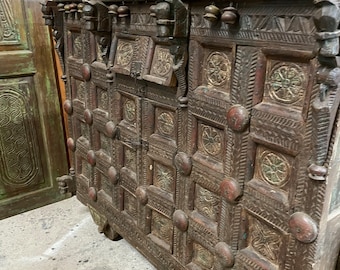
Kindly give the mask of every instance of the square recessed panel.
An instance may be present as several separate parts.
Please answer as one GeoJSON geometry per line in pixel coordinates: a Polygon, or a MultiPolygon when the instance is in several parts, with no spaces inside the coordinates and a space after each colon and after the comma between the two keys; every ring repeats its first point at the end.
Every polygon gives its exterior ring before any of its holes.
{"type": "Polygon", "coordinates": [[[156,236],[156,237],[164,242],[170,248],[172,244],[173,234],[173,225],[172,220],[169,219],[156,211],[152,211],[151,230],[152,235],[156,236]]]}
{"type": "Polygon", "coordinates": [[[226,93],[230,93],[230,82],[232,70],[232,64],[233,62],[232,57],[231,50],[222,50],[218,48],[204,48],[203,72],[203,84],[210,86],[218,90],[226,93]]]}
{"type": "Polygon", "coordinates": [[[219,196],[212,192],[207,189],[204,188],[197,184],[195,186],[195,194],[194,207],[199,213],[208,218],[211,220],[216,222],[219,214],[220,208],[220,200],[219,196]]]}
{"type": "Polygon", "coordinates": [[[107,90],[102,89],[98,87],[97,87],[96,91],[97,107],[97,108],[101,109],[105,111],[108,111],[109,109],[109,98],[107,90]]]}
{"type": "Polygon", "coordinates": [[[125,211],[132,217],[136,219],[138,215],[137,206],[137,201],[135,197],[127,191],[124,191],[124,211],[125,211]]]}
{"type": "Polygon", "coordinates": [[[293,168],[291,164],[292,162],[292,158],[288,156],[278,152],[272,150],[265,147],[259,146],[257,149],[256,157],[255,170],[255,178],[264,181],[272,186],[278,187],[284,189],[289,182],[291,178],[292,170],[293,168]]]}
{"type": "Polygon", "coordinates": [[[114,64],[114,70],[117,72],[128,75],[130,74],[132,59],[133,59],[134,47],[134,42],[133,40],[129,40],[119,39],[118,42],[117,47],[114,64]]]}
{"type": "Polygon", "coordinates": [[[159,163],[155,162],[154,164],[153,173],[154,173],[153,178],[153,185],[165,191],[170,193],[174,193],[175,189],[175,173],[173,169],[169,167],[159,163]]]}
{"type": "Polygon", "coordinates": [[[83,43],[82,36],[80,32],[69,32],[69,34],[71,37],[72,46],[71,49],[72,56],[75,58],[80,59],[83,57],[83,43]]]}
{"type": "Polygon", "coordinates": [[[85,102],[86,100],[86,93],[85,82],[83,82],[79,80],[74,79],[75,85],[75,98],[79,99],[81,101],[85,102]]]}
{"type": "Polygon", "coordinates": [[[264,94],[263,101],[290,107],[291,108],[295,108],[301,110],[304,105],[306,93],[308,89],[309,79],[309,73],[310,69],[309,64],[305,63],[298,63],[281,61],[269,59],[267,63],[266,78],[264,89],[264,94]]]}
{"type": "Polygon", "coordinates": [[[128,168],[129,169],[134,172],[136,172],[137,166],[137,152],[132,149],[126,146],[124,146],[124,167],[128,168]]]}
{"type": "Polygon", "coordinates": [[[122,110],[123,119],[129,123],[133,125],[136,125],[137,112],[137,108],[135,100],[126,97],[122,97],[122,110]]]}
{"type": "Polygon", "coordinates": [[[150,75],[161,78],[168,78],[172,76],[173,68],[173,57],[170,52],[169,48],[164,46],[158,45],[155,46],[154,56],[152,62],[150,73],[150,75]]]}
{"type": "Polygon", "coordinates": [[[98,171],[97,170],[97,174],[100,178],[99,181],[101,185],[101,189],[104,190],[107,195],[112,196],[112,188],[113,188],[112,184],[107,176],[103,174],[98,171]]]}
{"type": "Polygon", "coordinates": [[[193,257],[192,262],[203,269],[212,269],[214,264],[214,257],[212,253],[210,251],[199,244],[194,242],[193,245],[193,257]]]}
{"type": "Polygon", "coordinates": [[[168,138],[176,139],[177,130],[176,127],[176,121],[175,114],[173,111],[169,111],[161,108],[156,108],[155,113],[155,133],[156,133],[165,137],[170,137],[168,138]]]}
{"type": "Polygon", "coordinates": [[[80,169],[81,174],[87,178],[87,179],[91,179],[92,169],[91,165],[86,161],[88,160],[82,159],[81,160],[81,171],[80,169]]]}
{"type": "Polygon", "coordinates": [[[106,136],[102,133],[101,132],[99,133],[100,139],[100,150],[101,148],[104,152],[110,156],[111,152],[111,148],[112,140],[106,136]]]}
{"type": "Polygon", "coordinates": [[[84,122],[80,121],[78,121],[80,128],[80,129],[81,134],[79,135],[85,138],[89,141],[90,139],[90,129],[89,125],[84,122]]]}
{"type": "Polygon", "coordinates": [[[276,230],[266,224],[251,216],[250,215],[248,219],[249,225],[248,246],[250,246],[259,254],[263,256],[275,264],[277,264],[279,261],[280,252],[283,241],[281,234],[276,230]]]}
{"type": "Polygon", "coordinates": [[[209,156],[213,158],[221,160],[223,159],[224,141],[224,134],[223,130],[201,122],[199,122],[198,125],[198,151],[205,155],[209,156]]]}

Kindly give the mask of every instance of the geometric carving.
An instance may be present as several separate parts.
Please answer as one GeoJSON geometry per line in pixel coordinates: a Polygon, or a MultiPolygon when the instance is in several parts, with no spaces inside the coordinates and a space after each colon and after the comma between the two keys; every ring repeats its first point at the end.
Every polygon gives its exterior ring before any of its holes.
{"type": "Polygon", "coordinates": [[[201,124],[200,140],[200,144],[205,152],[213,156],[215,156],[221,153],[222,141],[221,131],[214,128],[213,127],[201,124]]]}
{"type": "Polygon", "coordinates": [[[166,76],[167,75],[172,71],[173,59],[173,58],[168,48],[163,48],[159,46],[156,46],[155,51],[155,55],[152,64],[152,66],[150,74],[161,78],[166,76]]]}
{"type": "Polygon", "coordinates": [[[279,250],[281,243],[281,238],[279,234],[268,226],[263,223],[260,223],[256,218],[250,218],[250,229],[249,244],[258,252],[276,264],[278,262],[279,250]]]}
{"type": "Polygon", "coordinates": [[[7,0],[3,0],[1,1],[0,2],[0,43],[13,42],[19,41],[19,35],[17,27],[17,23],[15,21],[12,7],[11,2],[13,1],[7,0]]]}
{"type": "Polygon", "coordinates": [[[27,84],[25,90],[18,86],[13,85],[10,87],[0,88],[0,160],[2,164],[0,172],[1,180],[8,185],[25,186],[31,183],[41,167],[37,160],[39,160],[36,154],[39,153],[37,141],[37,137],[35,133],[36,129],[27,99],[27,95],[30,95],[27,84]]]}
{"type": "Polygon", "coordinates": [[[287,104],[292,104],[302,99],[305,88],[306,79],[303,70],[299,66],[292,63],[278,63],[272,67],[267,79],[266,85],[268,89],[270,97],[274,100],[287,104]]]}
{"type": "Polygon", "coordinates": [[[134,122],[136,117],[136,105],[134,101],[132,100],[127,99],[125,102],[124,107],[123,113],[124,115],[124,119],[130,122],[134,122]]]}
{"type": "Polygon", "coordinates": [[[173,172],[167,167],[158,163],[155,163],[155,167],[154,172],[155,173],[153,183],[155,186],[160,188],[163,190],[171,193],[174,192],[174,187],[175,189],[174,183],[174,179],[173,172]]]}
{"type": "Polygon", "coordinates": [[[226,54],[218,52],[213,52],[207,57],[206,64],[206,74],[207,80],[209,85],[218,86],[225,84],[225,82],[229,79],[231,71],[231,64],[229,59],[226,54]]]}
{"type": "Polygon", "coordinates": [[[157,120],[158,124],[158,130],[159,130],[161,134],[167,135],[171,135],[173,133],[174,129],[174,119],[173,115],[167,112],[163,112],[158,116],[157,120]]]}
{"type": "Polygon", "coordinates": [[[263,179],[269,183],[275,186],[282,186],[288,181],[290,173],[290,166],[287,160],[283,155],[269,151],[264,150],[260,155],[259,159],[258,164],[260,164],[260,173],[263,179]]]}
{"type": "Polygon", "coordinates": [[[196,191],[194,204],[196,209],[202,214],[214,221],[218,221],[217,220],[219,213],[219,208],[220,200],[219,196],[218,196],[212,192],[196,184],[195,191],[195,193],[196,191]]]}
{"type": "Polygon", "coordinates": [[[200,245],[196,243],[193,243],[193,262],[204,269],[212,269],[214,260],[213,254],[208,250],[200,245]]]}

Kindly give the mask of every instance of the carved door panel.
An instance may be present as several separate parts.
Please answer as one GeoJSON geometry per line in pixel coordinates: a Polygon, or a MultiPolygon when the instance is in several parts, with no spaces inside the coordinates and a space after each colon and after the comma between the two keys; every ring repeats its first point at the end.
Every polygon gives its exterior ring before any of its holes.
{"type": "MultiPolygon", "coordinates": [[[[224,22],[212,22],[209,13],[214,8],[207,5],[206,13],[202,14],[202,9],[194,5],[191,9],[192,22],[190,43],[189,90],[189,127],[188,144],[191,148],[187,151],[192,158],[192,171],[189,178],[187,190],[193,200],[184,208],[189,217],[188,242],[192,245],[190,268],[209,269],[214,265],[234,265],[234,269],[292,269],[298,260],[307,260],[308,255],[302,255],[312,251],[312,245],[301,248],[299,241],[306,243],[315,241],[316,231],[314,225],[310,225],[311,235],[302,239],[294,234],[293,220],[311,219],[317,216],[304,206],[312,203],[305,189],[310,180],[306,172],[310,161],[304,157],[311,147],[312,121],[312,111],[311,100],[316,94],[316,80],[311,74],[315,74],[317,65],[313,53],[313,47],[305,40],[306,45],[304,49],[298,47],[284,50],[278,45],[272,44],[270,48],[254,41],[251,30],[245,29],[258,19],[249,15],[238,29],[239,36],[231,41],[226,34],[231,26],[224,22]],[[305,211],[311,213],[311,217],[304,213],[297,211],[305,211]],[[213,46],[210,42],[214,36],[213,46]]],[[[295,33],[287,29],[287,33],[276,31],[272,38],[279,40],[290,40],[295,33]]],[[[250,5],[237,11],[247,14],[261,13],[260,4],[250,5]]],[[[259,33],[255,34],[259,40],[267,30],[268,25],[259,33]]],[[[310,14],[313,8],[306,9],[305,13],[310,14]]],[[[278,8],[278,12],[288,12],[278,8]]]]}
{"type": "Polygon", "coordinates": [[[1,63],[0,72],[0,219],[59,200],[64,197],[59,195],[55,177],[67,171],[66,151],[64,145],[57,88],[55,80],[53,60],[49,34],[41,19],[39,2],[34,1],[1,1],[0,6],[1,21],[0,30],[0,59],[1,63]]]}
{"type": "MultiPolygon", "coordinates": [[[[304,204],[308,198],[301,187],[310,181],[306,173],[309,163],[304,154],[311,148],[310,142],[311,126],[311,96],[315,94],[315,79],[308,75],[316,73],[315,64],[311,51],[301,51],[294,56],[294,52],[288,50],[285,55],[281,50],[279,56],[276,50],[267,50],[263,49],[260,54],[259,60],[263,69],[263,75],[261,80],[256,81],[257,90],[263,94],[259,104],[253,107],[250,125],[250,133],[252,148],[254,152],[254,169],[253,176],[246,184],[244,190],[243,206],[245,210],[242,217],[248,225],[246,232],[248,236],[245,242],[246,248],[240,251],[239,256],[242,265],[260,264],[262,256],[266,258],[266,267],[270,269],[289,267],[292,262],[292,254],[297,254],[299,245],[293,235],[289,233],[294,229],[289,226],[291,215],[304,204]]],[[[312,239],[305,239],[306,244],[312,239]]],[[[299,258],[303,261],[303,255],[299,258]]]]}
{"type": "MultiPolygon", "coordinates": [[[[247,146],[247,132],[234,134],[232,129],[228,127],[226,113],[231,109],[240,110],[244,107],[232,107],[237,101],[232,85],[236,48],[234,44],[225,42],[220,45],[216,42],[213,46],[209,41],[204,41],[192,36],[190,41],[189,54],[189,81],[193,83],[189,86],[188,121],[188,154],[192,160],[191,174],[186,179],[186,191],[189,195],[184,208],[188,216],[187,241],[189,259],[186,263],[188,269],[218,269],[224,265],[232,265],[233,261],[232,249],[237,248],[238,231],[233,223],[240,215],[241,207],[234,204],[240,193],[240,179],[244,179],[245,171],[245,155],[244,151],[247,146]],[[236,189],[229,193],[225,192],[228,187],[236,189]],[[237,147],[242,147],[243,151],[234,151],[237,147]]],[[[247,88],[242,91],[236,93],[243,96],[247,94],[247,88]]],[[[201,10],[192,8],[193,15],[201,10]]]]}
{"type": "MultiPolygon", "coordinates": [[[[90,69],[91,60],[94,60],[94,55],[88,54],[92,49],[84,44],[90,45],[91,33],[83,31],[79,20],[75,19],[74,14],[69,14],[64,16],[64,30],[65,44],[68,48],[65,52],[65,70],[68,77],[65,77],[67,92],[66,99],[64,103],[64,108],[69,115],[68,119],[69,123],[69,137],[67,140],[68,149],[70,150],[70,158],[75,170],[76,176],[80,183],[84,182],[88,186],[93,186],[94,182],[94,171],[90,162],[95,162],[93,146],[92,121],[93,123],[92,110],[91,94],[95,91],[93,84],[90,80],[91,76],[90,69]]],[[[81,201],[81,192],[77,192],[78,197],[81,201]]],[[[80,184],[76,187],[81,190],[82,185],[80,184]]]]}

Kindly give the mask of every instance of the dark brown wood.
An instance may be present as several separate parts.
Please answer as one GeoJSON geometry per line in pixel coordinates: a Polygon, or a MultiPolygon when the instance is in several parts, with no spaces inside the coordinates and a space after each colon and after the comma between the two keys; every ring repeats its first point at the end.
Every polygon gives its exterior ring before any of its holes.
{"type": "Polygon", "coordinates": [[[278,270],[299,269],[335,269],[340,248],[339,181],[338,173],[340,132],[338,115],[339,99],[339,6],[333,1],[284,1],[239,1],[235,3],[199,1],[164,0],[160,1],[125,1],[124,5],[114,1],[75,1],[77,6],[64,1],[48,1],[53,28],[64,33],[65,50],[61,52],[65,66],[68,100],[64,107],[70,118],[71,133],[67,144],[73,152],[72,163],[75,168],[78,200],[89,206],[96,223],[112,239],[119,234],[129,241],[160,269],[274,269],[278,270]]]}
{"type": "Polygon", "coordinates": [[[13,1],[5,0],[0,3],[0,88],[0,219],[25,211],[57,201],[66,197],[59,194],[56,177],[67,172],[67,162],[58,93],[52,55],[53,49],[49,31],[44,25],[44,21],[41,17],[41,6],[38,1],[13,1]]]}

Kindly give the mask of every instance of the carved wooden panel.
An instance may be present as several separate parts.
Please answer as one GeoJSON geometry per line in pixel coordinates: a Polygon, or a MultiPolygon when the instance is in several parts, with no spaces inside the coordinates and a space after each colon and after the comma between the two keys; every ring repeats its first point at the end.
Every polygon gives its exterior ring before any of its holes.
{"type": "Polygon", "coordinates": [[[40,147],[36,130],[40,128],[34,120],[38,116],[36,110],[31,109],[32,104],[36,104],[36,100],[32,78],[28,78],[22,79],[5,79],[1,80],[0,93],[0,122],[0,132],[1,162],[2,166],[1,175],[1,199],[8,197],[13,196],[13,192],[18,192],[18,189],[29,188],[35,187],[40,184],[44,184],[43,171],[42,165],[38,155],[40,151],[40,147]]]}
{"type": "Polygon", "coordinates": [[[5,0],[0,3],[0,16],[1,20],[0,33],[0,44],[16,43],[21,40],[20,39],[18,25],[16,24],[13,7],[10,2],[11,1],[5,0]]]}
{"type": "Polygon", "coordinates": [[[51,53],[52,47],[49,32],[44,26],[40,13],[40,4],[33,1],[23,1],[19,0],[9,1],[5,0],[0,2],[0,136],[0,219],[4,218],[54,202],[65,197],[59,194],[56,180],[57,174],[67,172],[66,152],[60,114],[60,107],[58,97],[58,90],[56,84],[53,58],[51,53]]]}
{"type": "MultiPolygon", "coordinates": [[[[73,103],[73,137],[76,141],[75,160],[79,200],[102,214],[102,220],[99,225],[104,233],[116,231],[133,244],[160,269],[269,269],[282,270],[295,269],[297,265],[307,269],[316,269],[314,265],[322,252],[318,245],[324,246],[327,228],[338,220],[337,180],[331,181],[332,192],[326,181],[334,143],[339,136],[333,129],[340,99],[337,93],[339,71],[337,51],[330,49],[338,45],[337,26],[326,30],[322,19],[325,14],[329,15],[328,4],[255,2],[246,1],[233,3],[199,1],[191,2],[172,1],[112,3],[107,1],[77,5],[77,11],[63,14],[69,40],[66,66],[73,103]],[[82,12],[86,13],[83,27],[79,18],[82,12]],[[76,44],[79,37],[83,41],[81,48],[76,44]],[[332,220],[328,224],[329,212],[332,220]]],[[[325,265],[334,265],[329,256],[325,265]]],[[[339,242],[334,240],[331,245],[338,248],[339,242]]]]}

